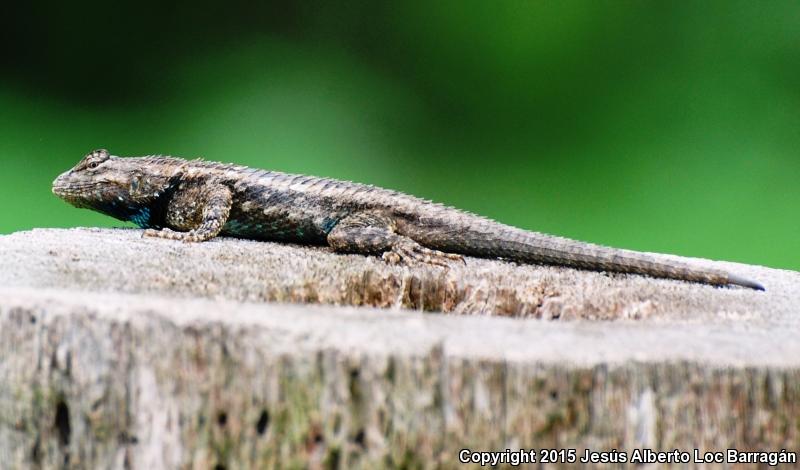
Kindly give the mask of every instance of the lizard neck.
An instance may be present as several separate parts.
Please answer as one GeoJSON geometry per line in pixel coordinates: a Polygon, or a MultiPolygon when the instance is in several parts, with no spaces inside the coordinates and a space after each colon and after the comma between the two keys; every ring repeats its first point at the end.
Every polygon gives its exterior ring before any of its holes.
{"type": "Polygon", "coordinates": [[[180,176],[176,176],[167,187],[157,194],[159,195],[147,205],[140,206],[130,213],[127,220],[134,223],[141,228],[149,228],[160,229],[166,227],[166,217],[169,204],[172,199],[179,184],[178,180],[180,176]]]}
{"type": "Polygon", "coordinates": [[[141,228],[150,228],[159,229],[165,227],[166,214],[168,205],[180,183],[180,181],[184,174],[184,170],[188,163],[181,161],[180,164],[171,169],[167,174],[160,177],[151,177],[149,188],[144,191],[146,194],[153,190],[153,182],[160,179],[164,182],[154,184],[155,191],[153,197],[147,197],[145,204],[140,204],[132,209],[127,215],[126,220],[132,222],[141,228]]]}

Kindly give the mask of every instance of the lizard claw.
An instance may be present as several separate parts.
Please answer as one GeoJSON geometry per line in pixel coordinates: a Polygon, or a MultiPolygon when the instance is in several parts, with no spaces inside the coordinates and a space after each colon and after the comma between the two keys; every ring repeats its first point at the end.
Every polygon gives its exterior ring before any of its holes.
{"type": "Polygon", "coordinates": [[[461,262],[465,267],[467,263],[463,255],[452,253],[444,253],[448,259],[461,262]]]}

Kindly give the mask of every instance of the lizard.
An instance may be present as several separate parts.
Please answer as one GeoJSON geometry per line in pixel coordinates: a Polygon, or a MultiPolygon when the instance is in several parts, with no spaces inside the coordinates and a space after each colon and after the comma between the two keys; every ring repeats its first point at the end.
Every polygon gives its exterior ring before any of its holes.
{"type": "Polygon", "coordinates": [[[334,252],[379,255],[389,263],[422,263],[447,267],[453,262],[464,262],[464,256],[503,259],[525,264],[551,264],[587,270],[627,273],[720,286],[739,286],[764,291],[762,284],[722,270],[696,267],[683,262],[660,259],[646,253],[603,246],[521,229],[464,211],[395,191],[369,185],[332,179],[264,170],[237,165],[156,155],[139,157],[117,157],[100,148],[85,155],[76,166],[57,177],[52,186],[53,193],[75,207],[91,209],[124,221],[129,221],[144,229],[143,236],[190,242],[203,242],[221,235],[241,238],[329,246],[334,252]]]}

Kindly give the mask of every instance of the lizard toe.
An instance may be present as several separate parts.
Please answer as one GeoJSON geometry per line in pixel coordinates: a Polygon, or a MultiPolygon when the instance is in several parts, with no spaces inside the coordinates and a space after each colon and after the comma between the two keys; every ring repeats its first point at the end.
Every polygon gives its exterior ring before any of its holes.
{"type": "Polygon", "coordinates": [[[387,251],[382,254],[382,259],[388,263],[392,265],[396,265],[401,263],[402,257],[397,253],[393,251],[387,251]]]}
{"type": "Polygon", "coordinates": [[[385,253],[393,253],[392,257],[396,256],[405,263],[411,264],[415,263],[432,265],[450,269],[450,261],[463,261],[463,257],[456,254],[447,253],[427,248],[413,242],[409,243],[400,243],[394,246],[391,251],[385,253]]]}
{"type": "Polygon", "coordinates": [[[164,238],[168,239],[172,237],[175,233],[172,229],[164,228],[160,230],[152,229],[148,229],[144,230],[143,234],[143,238],[164,238]]]}

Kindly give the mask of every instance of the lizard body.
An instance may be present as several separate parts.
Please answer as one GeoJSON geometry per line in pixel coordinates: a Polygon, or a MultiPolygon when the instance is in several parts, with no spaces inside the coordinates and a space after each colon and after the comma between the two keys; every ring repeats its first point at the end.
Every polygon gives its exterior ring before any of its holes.
{"type": "Polygon", "coordinates": [[[445,266],[452,260],[463,260],[462,255],[507,259],[519,262],[555,264],[583,269],[630,273],[719,285],[736,285],[763,290],[760,284],[720,270],[697,268],[683,263],[660,260],[644,253],[601,246],[519,229],[479,216],[398,192],[363,184],[263,170],[228,164],[158,156],[120,158],[109,154],[106,150],[97,150],[88,154],[72,169],[59,176],[53,183],[53,193],[75,206],[92,209],[125,221],[131,221],[145,230],[143,235],[192,242],[201,242],[223,235],[259,240],[272,240],[314,245],[326,245],[339,252],[383,255],[388,262],[415,261],[445,266]]]}

